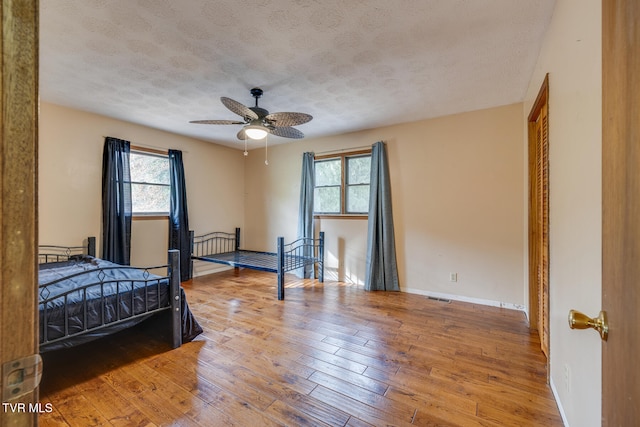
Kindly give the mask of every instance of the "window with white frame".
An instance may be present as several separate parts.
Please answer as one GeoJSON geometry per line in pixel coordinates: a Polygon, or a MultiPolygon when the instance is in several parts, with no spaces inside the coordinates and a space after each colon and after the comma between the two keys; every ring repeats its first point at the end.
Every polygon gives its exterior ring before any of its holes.
{"type": "Polygon", "coordinates": [[[314,215],[341,215],[348,216],[367,215],[369,206],[369,189],[371,158],[371,152],[362,152],[346,153],[338,155],[316,157],[315,166],[314,215]]]}

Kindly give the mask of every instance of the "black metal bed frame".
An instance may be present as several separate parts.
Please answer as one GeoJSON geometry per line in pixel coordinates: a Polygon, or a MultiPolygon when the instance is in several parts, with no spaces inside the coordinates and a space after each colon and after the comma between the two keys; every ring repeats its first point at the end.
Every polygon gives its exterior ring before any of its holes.
{"type": "Polygon", "coordinates": [[[235,233],[219,232],[212,232],[196,237],[194,231],[190,231],[191,249],[191,269],[193,274],[193,260],[198,260],[228,265],[237,268],[244,268],[277,273],[277,292],[278,300],[284,300],[284,283],[285,273],[309,265],[317,265],[319,282],[324,282],[324,232],[319,232],[319,239],[301,238],[285,245],[283,237],[277,237],[277,252],[264,252],[240,249],[240,228],[236,228],[235,233]]]}
{"type": "MultiPolygon", "coordinates": [[[[172,348],[179,348],[182,344],[181,325],[181,304],[179,256],[179,250],[168,250],[168,264],[150,267],[133,267],[129,266],[103,267],[74,274],[45,283],[39,285],[39,306],[40,318],[43,334],[40,341],[40,351],[45,351],[54,344],[58,344],[63,341],[118,325],[133,324],[136,320],[140,320],[158,312],[170,311],[171,322],[170,341],[172,348]],[[53,339],[47,336],[49,319],[47,315],[48,307],[56,302],[62,301],[64,309],[64,335],[53,339]],[[105,306],[107,298],[118,298],[127,293],[131,294],[132,309],[130,316],[122,317],[119,305],[116,311],[116,321],[105,322],[105,306]],[[71,293],[82,293],[83,331],[69,333],[69,307],[68,298],[71,293]],[[93,274],[99,277],[97,282],[88,283],[65,292],[53,296],[49,295],[48,287],[67,279],[82,279],[82,275],[93,274]],[[118,269],[138,270],[143,272],[143,278],[110,280],[105,280],[104,271],[118,269]],[[133,282],[145,284],[144,301],[145,310],[136,314],[133,309],[134,287],[133,282]],[[101,306],[101,321],[98,325],[89,327],[87,320],[88,304],[91,300],[101,306]],[[160,285],[166,278],[169,288],[169,302],[164,305],[160,305],[160,285]],[[151,307],[149,303],[147,286],[155,286],[157,302],[151,307]],[[88,299],[87,292],[89,288],[100,289],[100,298],[88,299]],[[151,271],[165,268],[167,272],[165,276],[159,276],[149,277],[151,271]],[[105,295],[105,286],[115,285],[117,290],[115,295],[105,295]]],[[[38,264],[44,264],[54,262],[72,261],[76,257],[87,255],[95,257],[95,237],[89,237],[87,246],[73,246],[69,247],[50,245],[39,246],[38,264]]]]}
{"type": "Polygon", "coordinates": [[[94,257],[96,256],[96,238],[93,236],[88,237],[87,246],[68,246],[46,245],[40,245],[38,253],[38,264],[44,264],[54,262],[59,262],[71,260],[75,256],[79,256],[86,255],[94,257]]]}

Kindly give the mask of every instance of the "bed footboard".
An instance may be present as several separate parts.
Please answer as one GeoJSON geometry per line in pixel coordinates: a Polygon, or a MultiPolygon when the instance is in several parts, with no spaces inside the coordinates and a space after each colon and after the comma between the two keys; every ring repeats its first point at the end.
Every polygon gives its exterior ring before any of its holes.
{"type": "Polygon", "coordinates": [[[156,313],[167,311],[167,324],[171,348],[181,347],[182,341],[182,296],[180,284],[180,263],[178,250],[169,250],[167,265],[142,268],[114,264],[100,259],[74,258],[73,254],[66,258],[68,262],[56,261],[65,258],[53,257],[54,263],[49,265],[41,264],[39,289],[40,345],[41,351],[73,346],[108,334],[133,325],[156,313]],[[165,268],[166,274],[157,275],[150,272],[165,268]]]}
{"type": "Polygon", "coordinates": [[[319,239],[307,238],[301,238],[285,245],[283,237],[279,237],[277,243],[278,249],[277,251],[278,299],[283,300],[285,296],[284,285],[284,273],[300,269],[310,265],[317,267],[317,273],[314,268],[313,274],[314,278],[318,278],[320,282],[324,282],[324,232],[319,232],[319,239]]]}
{"type": "Polygon", "coordinates": [[[171,312],[171,340],[172,348],[179,348],[182,344],[182,333],[181,328],[182,322],[180,292],[180,255],[179,250],[174,249],[168,251],[169,279],[169,289],[171,312]]]}

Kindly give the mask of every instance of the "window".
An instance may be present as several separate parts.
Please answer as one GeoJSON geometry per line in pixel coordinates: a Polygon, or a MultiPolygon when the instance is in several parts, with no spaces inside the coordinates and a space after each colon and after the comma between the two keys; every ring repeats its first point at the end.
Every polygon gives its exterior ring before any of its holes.
{"type": "Polygon", "coordinates": [[[169,159],[167,155],[158,154],[144,151],[134,151],[132,150],[130,154],[130,163],[132,206],[133,215],[168,215],[170,210],[170,184],[169,159]]]}
{"type": "Polygon", "coordinates": [[[339,158],[319,161],[315,161],[315,179],[314,202],[314,213],[341,213],[341,168],[342,160],[339,158]]]}
{"type": "Polygon", "coordinates": [[[349,153],[316,158],[315,167],[314,212],[317,215],[367,215],[369,207],[369,190],[371,155],[369,151],[368,152],[349,153]]]}

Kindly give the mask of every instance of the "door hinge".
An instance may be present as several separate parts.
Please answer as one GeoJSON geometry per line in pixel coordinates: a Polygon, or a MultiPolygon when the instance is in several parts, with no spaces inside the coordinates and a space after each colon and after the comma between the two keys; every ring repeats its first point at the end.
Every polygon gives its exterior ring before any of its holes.
{"type": "Polygon", "coordinates": [[[34,354],[23,358],[4,363],[2,366],[2,401],[7,402],[10,400],[18,398],[33,391],[39,385],[42,375],[42,357],[38,354],[34,354]]]}

